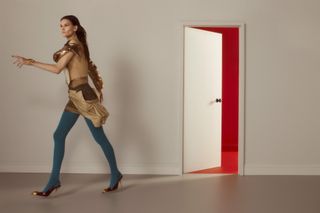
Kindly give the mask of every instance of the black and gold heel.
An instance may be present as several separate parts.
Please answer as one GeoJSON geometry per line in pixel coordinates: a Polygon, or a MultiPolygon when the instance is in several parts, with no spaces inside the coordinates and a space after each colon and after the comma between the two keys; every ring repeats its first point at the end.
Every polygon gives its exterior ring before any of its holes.
{"type": "Polygon", "coordinates": [[[122,187],[121,183],[123,176],[122,174],[116,184],[112,187],[105,188],[102,192],[103,193],[117,190],[119,185],[122,187]]]}
{"type": "Polygon", "coordinates": [[[36,196],[40,196],[45,197],[49,196],[54,190],[57,191],[60,186],[61,188],[61,184],[59,182],[59,184],[49,189],[45,192],[39,191],[34,191],[33,190],[32,195],[36,196]]]}

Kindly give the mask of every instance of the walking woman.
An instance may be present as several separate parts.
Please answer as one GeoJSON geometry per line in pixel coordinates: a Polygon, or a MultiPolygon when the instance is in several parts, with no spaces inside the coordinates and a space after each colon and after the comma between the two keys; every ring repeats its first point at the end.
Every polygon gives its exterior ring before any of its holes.
{"type": "Polygon", "coordinates": [[[67,41],[62,48],[53,54],[53,58],[56,64],[46,64],[29,58],[29,59],[16,55],[11,55],[16,59],[13,63],[20,68],[24,65],[30,65],[57,74],[64,71],[68,88],[68,95],[69,99],[65,107],[57,127],[53,135],[54,143],[53,166],[47,185],[40,191],[33,191],[31,195],[40,196],[49,196],[52,191],[61,187],[60,178],[60,172],[65,150],[65,140],[67,135],[81,114],[83,116],[89,129],[95,140],[101,147],[110,167],[111,175],[109,187],[102,190],[102,192],[108,192],[116,190],[123,176],[117,166],[116,160],[113,148],[105,134],[102,126],[105,122],[109,114],[105,107],[101,103],[103,99],[102,93],[103,83],[101,77],[98,72],[96,67],[90,59],[89,51],[86,39],[86,30],[81,26],[77,17],[73,15],[68,15],[60,18],[60,26],[61,32],[67,41]],[[89,75],[96,88],[92,88],[87,81],[89,75]]]}

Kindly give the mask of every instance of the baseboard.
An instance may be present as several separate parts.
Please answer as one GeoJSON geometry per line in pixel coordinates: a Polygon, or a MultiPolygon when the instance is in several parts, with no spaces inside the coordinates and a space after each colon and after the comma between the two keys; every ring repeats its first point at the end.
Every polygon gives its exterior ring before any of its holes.
{"type": "MultiPolygon", "coordinates": [[[[118,164],[120,171],[124,174],[148,174],[171,175],[181,175],[181,169],[179,165],[163,164],[144,164],[126,165],[118,164]]],[[[35,165],[31,164],[27,165],[15,164],[6,164],[4,165],[0,165],[0,173],[47,173],[51,172],[51,166],[45,165],[35,165]]],[[[86,163],[84,166],[83,162],[81,166],[73,165],[62,165],[61,173],[82,173],[97,174],[101,174],[110,173],[109,168],[106,168],[105,164],[95,163],[89,164],[91,163],[86,163]]]]}
{"type": "MultiPolygon", "coordinates": [[[[244,175],[320,175],[320,165],[271,165],[261,165],[245,164],[244,169],[244,175]]],[[[119,164],[118,166],[124,174],[144,174],[167,175],[181,175],[181,169],[180,165],[162,164],[143,164],[127,165],[119,164]]],[[[103,174],[110,173],[109,168],[105,168],[105,164],[93,163],[88,163],[82,166],[68,165],[63,165],[61,169],[61,173],[75,173],[98,174],[103,174]]],[[[8,164],[0,165],[0,172],[3,173],[49,173],[51,168],[50,166],[46,165],[34,165],[8,164]]]]}
{"type": "Polygon", "coordinates": [[[245,164],[244,169],[244,175],[320,175],[320,165],[271,165],[273,164],[267,165],[255,165],[245,164]]]}

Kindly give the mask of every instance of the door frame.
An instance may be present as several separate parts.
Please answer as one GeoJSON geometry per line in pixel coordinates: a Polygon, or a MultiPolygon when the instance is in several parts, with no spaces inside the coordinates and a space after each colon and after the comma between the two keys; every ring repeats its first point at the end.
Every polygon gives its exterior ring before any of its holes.
{"type": "Polygon", "coordinates": [[[180,84],[180,110],[180,123],[180,139],[181,145],[179,146],[181,155],[180,158],[181,162],[180,175],[183,175],[184,161],[184,91],[185,93],[184,85],[185,81],[184,58],[184,28],[187,27],[235,27],[239,28],[239,88],[238,117],[239,115],[238,124],[238,175],[243,176],[245,171],[244,167],[245,157],[245,68],[246,70],[245,63],[245,22],[232,22],[210,21],[179,21],[179,59],[180,74],[182,73],[180,84]]]}

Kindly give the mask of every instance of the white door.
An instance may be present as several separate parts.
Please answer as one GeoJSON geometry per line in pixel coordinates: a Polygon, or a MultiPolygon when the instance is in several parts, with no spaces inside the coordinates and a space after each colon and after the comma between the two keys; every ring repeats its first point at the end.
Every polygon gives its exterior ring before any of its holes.
{"type": "Polygon", "coordinates": [[[184,70],[185,74],[184,79],[184,156],[184,173],[221,166],[221,108],[222,86],[222,34],[188,27],[185,27],[185,35],[184,70]]]}

